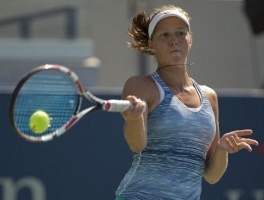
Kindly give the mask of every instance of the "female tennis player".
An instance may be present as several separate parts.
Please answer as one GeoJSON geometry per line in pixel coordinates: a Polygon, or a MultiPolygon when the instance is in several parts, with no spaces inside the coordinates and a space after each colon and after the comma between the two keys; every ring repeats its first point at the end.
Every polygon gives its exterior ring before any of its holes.
{"type": "Polygon", "coordinates": [[[125,120],[124,131],[125,138],[134,156],[131,167],[120,184],[116,192],[116,200],[192,200],[200,200],[201,188],[203,177],[210,185],[218,182],[226,171],[229,153],[234,153],[244,149],[252,151],[251,145],[258,145],[258,141],[244,137],[252,134],[252,129],[238,130],[226,133],[220,138],[217,94],[213,89],[199,84],[189,76],[187,70],[188,62],[187,58],[192,45],[192,37],[189,14],[181,8],[170,5],[157,8],[149,18],[145,13],[140,13],[133,17],[132,27],[127,31],[134,41],[128,45],[144,54],[153,55],[157,64],[157,70],[147,76],[137,76],[129,78],[125,84],[122,95],[124,99],[129,100],[134,106],[121,114],[125,120]],[[148,106],[143,113],[143,103],[137,99],[145,101],[148,106]]]}

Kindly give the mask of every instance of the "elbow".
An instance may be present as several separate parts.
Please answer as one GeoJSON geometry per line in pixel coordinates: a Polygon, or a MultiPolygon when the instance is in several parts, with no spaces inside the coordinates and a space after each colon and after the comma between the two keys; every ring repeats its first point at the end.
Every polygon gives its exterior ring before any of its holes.
{"type": "Polygon", "coordinates": [[[145,148],[147,144],[146,143],[142,143],[140,144],[130,144],[129,147],[132,152],[137,153],[141,153],[145,148]]]}
{"type": "Polygon", "coordinates": [[[212,176],[204,175],[204,179],[210,184],[212,185],[218,183],[220,180],[222,176],[212,176]]]}
{"type": "Polygon", "coordinates": [[[134,138],[129,137],[126,135],[125,134],[125,138],[128,145],[131,151],[135,153],[140,153],[146,148],[147,144],[147,139],[146,137],[140,138],[138,139],[137,137],[136,139],[134,138]]]}
{"type": "Polygon", "coordinates": [[[217,183],[217,181],[218,183],[220,179],[206,179],[207,182],[212,185],[217,183]]]}

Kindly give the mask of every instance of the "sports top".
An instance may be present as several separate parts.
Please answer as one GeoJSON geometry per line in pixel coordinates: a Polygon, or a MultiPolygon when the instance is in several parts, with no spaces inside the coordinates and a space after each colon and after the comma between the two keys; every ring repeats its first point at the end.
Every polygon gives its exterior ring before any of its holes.
{"type": "Polygon", "coordinates": [[[216,130],[214,113],[208,100],[201,90],[200,86],[193,80],[193,84],[201,99],[201,105],[197,108],[189,108],[178,99],[170,90],[160,77],[157,72],[151,74],[153,79],[159,84],[164,91],[164,97],[154,110],[149,114],[147,124],[148,143],[145,149],[140,153],[134,153],[132,165],[117,189],[116,194],[131,200],[199,200],[201,192],[202,178],[204,171],[206,155],[209,148],[214,138],[216,130]]]}

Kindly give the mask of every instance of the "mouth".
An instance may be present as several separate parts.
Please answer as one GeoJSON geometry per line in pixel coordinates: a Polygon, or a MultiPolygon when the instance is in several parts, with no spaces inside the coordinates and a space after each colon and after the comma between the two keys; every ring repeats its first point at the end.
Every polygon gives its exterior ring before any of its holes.
{"type": "Polygon", "coordinates": [[[177,53],[182,51],[179,50],[174,50],[170,51],[170,53],[177,53]]]}

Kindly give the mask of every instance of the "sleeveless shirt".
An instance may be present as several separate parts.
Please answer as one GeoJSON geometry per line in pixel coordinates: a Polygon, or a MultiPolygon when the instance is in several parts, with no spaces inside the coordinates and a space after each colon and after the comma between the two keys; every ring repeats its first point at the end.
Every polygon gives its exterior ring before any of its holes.
{"type": "Polygon", "coordinates": [[[148,139],[146,148],[140,153],[134,153],[132,165],[117,189],[116,194],[124,197],[130,200],[199,200],[201,192],[202,179],[204,171],[206,155],[209,148],[214,138],[216,129],[215,124],[215,119],[213,111],[207,98],[203,93],[199,85],[193,80],[193,84],[199,95],[201,100],[201,105],[197,108],[189,108],[184,104],[172,93],[168,87],[159,76],[157,72],[151,74],[153,79],[161,86],[164,91],[164,98],[148,116],[147,125],[147,135],[148,139]]]}

